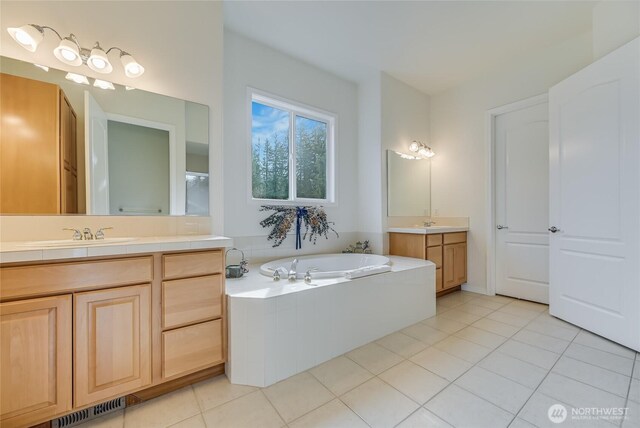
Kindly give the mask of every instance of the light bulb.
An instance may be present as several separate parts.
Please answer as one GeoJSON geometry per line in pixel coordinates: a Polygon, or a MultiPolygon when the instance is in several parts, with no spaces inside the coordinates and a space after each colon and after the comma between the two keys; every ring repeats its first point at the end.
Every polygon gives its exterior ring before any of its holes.
{"type": "Polygon", "coordinates": [[[80,55],[79,49],[76,43],[69,37],[68,37],[61,40],[59,45],[54,49],[54,54],[58,60],[66,64],[71,65],[78,66],[82,64],[82,59],[80,55]]]}
{"type": "Polygon", "coordinates": [[[409,150],[412,152],[418,152],[418,151],[420,147],[419,143],[415,141],[413,141],[409,146],[409,150]]]}
{"type": "Polygon", "coordinates": [[[123,52],[120,58],[124,68],[126,76],[134,78],[138,77],[144,73],[144,67],[135,61],[135,60],[130,54],[123,52]]]}
{"type": "Polygon", "coordinates": [[[7,30],[13,39],[24,48],[31,52],[35,52],[38,45],[42,40],[44,36],[43,31],[41,27],[29,24],[21,27],[15,28],[8,28],[7,30]]]}

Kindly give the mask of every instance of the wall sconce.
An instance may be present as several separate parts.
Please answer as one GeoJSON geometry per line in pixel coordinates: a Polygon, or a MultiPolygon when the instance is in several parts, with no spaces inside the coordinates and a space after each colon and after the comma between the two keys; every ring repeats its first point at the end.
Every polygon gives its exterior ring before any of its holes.
{"type": "Polygon", "coordinates": [[[11,36],[17,43],[30,52],[35,52],[39,43],[43,40],[45,33],[45,29],[49,30],[56,34],[60,41],[59,45],[54,49],[53,53],[58,60],[66,64],[74,66],[86,65],[92,70],[99,73],[107,74],[113,71],[113,67],[107,55],[113,50],[120,51],[120,59],[126,76],[132,78],[141,76],[145,70],[143,66],[136,62],[130,54],[118,47],[111,47],[105,51],[97,41],[91,50],[86,48],[81,47],[75,35],[71,34],[67,37],[63,38],[56,30],[48,26],[32,24],[28,24],[15,28],[8,28],[7,30],[11,36]]]}
{"type": "Polygon", "coordinates": [[[420,156],[426,158],[430,158],[436,155],[435,154],[435,153],[430,147],[423,143],[414,140],[409,146],[409,150],[414,153],[416,153],[420,156]]]}

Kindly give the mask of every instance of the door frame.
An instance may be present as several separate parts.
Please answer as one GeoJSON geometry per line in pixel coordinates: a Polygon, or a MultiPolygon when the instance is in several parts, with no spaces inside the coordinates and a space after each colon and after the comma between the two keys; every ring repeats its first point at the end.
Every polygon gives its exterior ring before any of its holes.
{"type": "Polygon", "coordinates": [[[497,116],[548,102],[548,93],[544,93],[485,111],[485,165],[487,173],[485,182],[486,198],[486,220],[485,229],[487,238],[486,255],[487,295],[495,295],[496,287],[496,240],[495,219],[496,215],[495,202],[495,184],[496,180],[495,147],[495,120],[497,116]]]}

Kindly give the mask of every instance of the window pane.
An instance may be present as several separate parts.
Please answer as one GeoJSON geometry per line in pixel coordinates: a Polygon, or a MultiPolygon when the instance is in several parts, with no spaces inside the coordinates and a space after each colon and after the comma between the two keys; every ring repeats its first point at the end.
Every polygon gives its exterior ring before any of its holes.
{"type": "Polygon", "coordinates": [[[297,168],[296,172],[297,194],[297,198],[326,199],[326,170],[327,154],[326,150],[327,130],[327,124],[323,122],[310,119],[300,116],[296,116],[296,164],[297,168]]]}
{"type": "Polygon", "coordinates": [[[267,199],[288,199],[289,193],[289,112],[261,104],[254,101],[252,105],[252,193],[254,198],[267,199]]]}

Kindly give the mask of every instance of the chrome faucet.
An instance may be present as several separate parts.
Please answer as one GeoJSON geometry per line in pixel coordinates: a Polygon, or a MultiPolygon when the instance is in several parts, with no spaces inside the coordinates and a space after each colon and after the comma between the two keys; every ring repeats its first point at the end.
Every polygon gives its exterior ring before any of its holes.
{"type": "Polygon", "coordinates": [[[94,236],[91,231],[89,227],[83,229],[83,239],[86,240],[93,240],[94,238],[94,236]]]}
{"type": "Polygon", "coordinates": [[[298,259],[294,258],[291,264],[288,274],[288,280],[292,282],[296,281],[297,277],[297,267],[298,259]]]}
{"type": "Polygon", "coordinates": [[[110,230],[114,228],[112,227],[105,227],[98,229],[98,230],[95,234],[94,239],[98,240],[105,239],[104,230],[110,230]]]}
{"type": "Polygon", "coordinates": [[[72,228],[63,228],[63,230],[72,231],[74,232],[72,239],[75,240],[81,240],[83,239],[83,235],[82,234],[78,229],[72,228]]]}
{"type": "Polygon", "coordinates": [[[429,221],[424,221],[423,223],[424,227],[430,227],[435,224],[436,224],[436,222],[431,220],[427,220],[429,221]]]}

